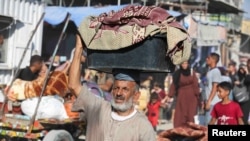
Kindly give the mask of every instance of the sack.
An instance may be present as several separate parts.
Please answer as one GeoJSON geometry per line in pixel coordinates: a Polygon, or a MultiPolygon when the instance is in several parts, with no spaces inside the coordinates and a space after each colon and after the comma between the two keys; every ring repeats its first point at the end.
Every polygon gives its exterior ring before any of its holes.
{"type": "Polygon", "coordinates": [[[241,103],[245,102],[249,100],[249,92],[247,91],[247,87],[244,85],[235,85],[233,89],[233,95],[236,101],[240,103],[241,103]]]}

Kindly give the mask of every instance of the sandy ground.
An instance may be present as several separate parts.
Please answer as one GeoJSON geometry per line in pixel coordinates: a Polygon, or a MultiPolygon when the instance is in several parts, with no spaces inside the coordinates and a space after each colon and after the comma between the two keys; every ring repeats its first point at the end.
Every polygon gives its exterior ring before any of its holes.
{"type": "Polygon", "coordinates": [[[166,121],[162,121],[164,122],[160,124],[157,126],[157,132],[159,132],[165,130],[172,129],[173,127],[173,126],[172,122],[168,122],[165,120],[166,121]]]}

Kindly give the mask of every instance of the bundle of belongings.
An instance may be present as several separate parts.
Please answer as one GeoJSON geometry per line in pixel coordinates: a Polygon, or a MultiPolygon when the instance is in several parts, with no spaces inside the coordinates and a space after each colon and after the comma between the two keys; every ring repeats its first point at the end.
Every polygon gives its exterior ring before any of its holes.
{"type": "MultiPolygon", "coordinates": [[[[68,94],[68,77],[66,73],[62,70],[54,70],[56,71],[51,71],[49,74],[48,80],[40,103],[39,102],[39,106],[36,118],[39,119],[45,119],[50,118],[57,119],[61,120],[69,118],[64,105],[64,101],[63,97],[67,92],[68,94]]],[[[39,74],[38,78],[32,81],[27,81],[19,79],[17,79],[14,81],[12,86],[9,91],[13,95],[14,95],[17,101],[21,101],[21,109],[24,114],[30,116],[28,117],[32,117],[35,111],[36,106],[39,100],[39,97],[42,91],[43,86],[45,82],[46,77],[45,72],[49,71],[45,65],[43,68],[44,69],[43,73],[39,74]]]]}
{"type": "MultiPolygon", "coordinates": [[[[38,78],[32,81],[27,81],[19,79],[16,79],[13,84],[12,88],[18,100],[23,100],[25,99],[39,96],[42,90],[43,85],[45,81],[45,77],[38,77],[38,78]]],[[[62,94],[67,92],[68,76],[64,73],[60,71],[54,71],[50,73],[50,74],[46,88],[44,92],[44,96],[49,95],[62,94]]]]}
{"type": "Polygon", "coordinates": [[[192,122],[188,122],[186,126],[183,126],[167,130],[160,132],[158,135],[157,141],[173,141],[171,140],[180,141],[186,140],[191,141],[207,141],[208,139],[208,131],[207,127],[199,125],[198,125],[192,122]]]}
{"type": "Polygon", "coordinates": [[[174,17],[169,14],[165,9],[158,7],[152,6],[129,5],[116,12],[111,10],[109,13],[103,13],[96,17],[95,16],[91,16],[82,21],[81,25],[79,27],[79,31],[84,42],[87,48],[94,50],[102,50],[106,51],[111,50],[116,50],[128,47],[132,45],[140,42],[146,39],[147,37],[152,36],[159,34],[165,34],[167,43],[166,50],[167,50],[166,54],[171,60],[173,64],[177,65],[184,61],[188,60],[190,56],[191,52],[191,43],[187,31],[176,21],[174,17]]]}

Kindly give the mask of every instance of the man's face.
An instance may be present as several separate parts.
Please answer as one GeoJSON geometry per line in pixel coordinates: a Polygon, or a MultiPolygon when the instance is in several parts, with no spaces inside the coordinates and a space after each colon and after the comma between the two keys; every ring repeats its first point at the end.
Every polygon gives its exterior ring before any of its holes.
{"type": "Polygon", "coordinates": [[[140,93],[136,90],[136,83],[131,81],[117,80],[115,80],[114,85],[112,90],[112,94],[113,98],[111,102],[112,105],[114,109],[123,112],[125,112],[131,109],[133,105],[133,103],[137,101],[140,93]]]}
{"type": "Polygon", "coordinates": [[[229,65],[228,68],[229,72],[234,72],[236,69],[234,65],[229,65]]]}
{"type": "Polygon", "coordinates": [[[209,55],[206,59],[206,64],[208,65],[212,64],[213,58],[210,56],[209,55]]]}
{"type": "Polygon", "coordinates": [[[37,71],[40,71],[41,70],[43,66],[43,62],[37,62],[34,64],[37,71]]]}
{"type": "Polygon", "coordinates": [[[39,76],[43,77],[44,76],[45,76],[48,69],[48,67],[44,64],[43,63],[41,70],[39,72],[39,76]]]}

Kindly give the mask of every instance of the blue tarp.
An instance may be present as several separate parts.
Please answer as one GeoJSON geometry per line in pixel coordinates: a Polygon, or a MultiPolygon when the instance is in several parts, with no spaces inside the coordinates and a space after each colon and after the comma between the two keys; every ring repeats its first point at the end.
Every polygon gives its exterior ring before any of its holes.
{"type": "MultiPolygon", "coordinates": [[[[52,25],[56,25],[61,23],[65,20],[67,13],[70,13],[71,15],[71,19],[78,27],[84,18],[85,18],[89,16],[97,16],[102,13],[107,13],[112,10],[117,11],[124,7],[126,5],[122,5],[120,6],[108,6],[96,8],[97,7],[65,7],[49,6],[45,8],[45,16],[44,20],[50,24],[52,25]]],[[[175,17],[180,16],[181,14],[181,13],[174,11],[168,11],[169,14],[175,17]]]]}

